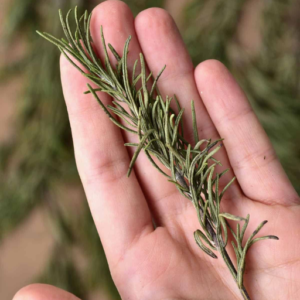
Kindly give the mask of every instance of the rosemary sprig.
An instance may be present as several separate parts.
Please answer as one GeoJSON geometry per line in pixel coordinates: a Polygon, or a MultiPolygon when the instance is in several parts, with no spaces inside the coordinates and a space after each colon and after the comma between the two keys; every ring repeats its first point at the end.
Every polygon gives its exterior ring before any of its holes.
{"type": "Polygon", "coordinates": [[[194,147],[184,139],[182,116],[184,111],[180,106],[176,96],[164,100],[156,85],[159,78],[164,70],[165,65],[154,80],[150,90],[147,84],[152,77],[152,72],[148,77],[146,74],[144,57],[141,53],[139,59],[135,61],[131,81],[129,77],[127,62],[129,44],[131,37],[126,40],[122,57],[109,43],[108,47],[117,61],[117,66],[113,69],[108,53],[102,29],[101,27],[102,42],[104,53],[104,67],[94,51],[90,28],[91,15],[86,12],[79,18],[76,6],[74,13],[76,28],[73,34],[69,23],[70,9],[64,20],[63,13],[59,11],[60,20],[67,40],[63,39],[59,40],[49,34],[37,32],[43,37],[57,46],[70,63],[98,87],[93,89],[88,83],[88,93],[92,93],[112,122],[122,129],[138,136],[140,143],[126,143],[125,146],[136,147],[136,151],[133,156],[128,171],[128,177],[142,148],[153,166],[171,182],[175,184],[180,193],[192,202],[195,208],[201,229],[194,231],[194,237],[199,248],[212,258],[217,259],[216,251],[220,253],[223,259],[237,284],[244,299],[250,298],[243,284],[243,276],[245,268],[245,260],[247,252],[252,245],[258,241],[265,239],[278,239],[278,237],[270,235],[258,238],[254,238],[267,221],[262,222],[243,245],[244,234],[249,222],[249,215],[245,218],[220,211],[220,203],[225,192],[234,181],[234,177],[220,192],[219,185],[219,180],[227,170],[219,174],[215,172],[215,166],[222,163],[212,157],[219,151],[222,146],[221,140],[213,141],[205,139],[199,140],[194,105],[192,100],[192,114],[194,138],[194,147]],[[236,268],[226,250],[228,243],[228,227],[234,239],[231,243],[233,247],[237,262],[236,268]],[[102,91],[114,98],[113,105],[104,106],[96,91],[102,91]],[[237,223],[236,233],[226,220],[244,223],[241,231],[239,223],[237,223]],[[166,174],[158,164],[154,161],[153,157],[157,158],[159,162],[171,171],[171,175],[166,174]],[[73,57],[87,69],[88,73],[84,71],[73,62],[69,56],[73,57]],[[171,101],[177,102],[178,114],[171,108],[171,101]],[[139,62],[142,70],[139,74],[135,74],[139,62]],[[117,116],[125,122],[126,126],[121,123],[113,114],[117,116]],[[125,110],[121,104],[126,104],[129,110],[125,110]],[[205,145],[204,149],[200,149],[200,145],[205,145]]]}

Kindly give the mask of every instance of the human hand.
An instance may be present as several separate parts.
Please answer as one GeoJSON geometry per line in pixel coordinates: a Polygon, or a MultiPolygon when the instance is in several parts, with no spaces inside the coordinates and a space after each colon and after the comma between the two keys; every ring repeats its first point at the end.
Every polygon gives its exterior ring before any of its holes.
{"type": "MultiPolygon", "coordinates": [[[[91,26],[92,36],[97,49],[101,50],[100,25],[103,25],[106,40],[121,54],[128,35],[132,36],[128,66],[132,66],[139,53],[143,52],[149,68],[156,75],[166,63],[167,68],[158,85],[162,95],[177,95],[182,107],[189,107],[191,98],[195,103],[200,138],[225,138],[223,148],[216,157],[227,167],[231,167],[237,178],[237,183],[230,188],[222,200],[222,210],[241,216],[252,215],[246,235],[246,239],[263,219],[270,221],[262,231],[280,236],[279,242],[269,241],[255,244],[248,253],[245,277],[245,284],[252,299],[296,299],[300,284],[299,246],[300,224],[299,199],[282,168],[265,133],[254,114],[245,96],[233,78],[222,64],[212,60],[201,63],[195,70],[174,22],[164,10],[154,8],[141,12],[134,21],[130,10],[122,1],[108,1],[101,4],[94,10],[91,26]]],[[[123,299],[241,299],[240,293],[226,266],[221,259],[213,260],[202,252],[195,243],[192,232],[199,227],[193,204],[179,194],[176,188],[154,169],[145,156],[140,155],[135,165],[135,171],[128,179],[126,175],[130,159],[123,142],[135,142],[134,137],[120,131],[106,116],[92,95],[82,95],[86,88],[86,79],[62,57],[61,62],[62,82],[72,130],[77,166],[108,261],[113,279],[123,299]],[[152,223],[152,216],[158,226],[155,230],[152,223]]],[[[21,290],[13,300],[30,299],[73,299],[69,293],[44,285],[34,285],[21,290]]],[[[189,112],[185,110],[186,130],[192,135],[189,112]]],[[[100,93],[101,100],[107,105],[111,100],[107,95],[100,93]]],[[[233,173],[228,173],[220,182],[224,186],[233,173]]]]}

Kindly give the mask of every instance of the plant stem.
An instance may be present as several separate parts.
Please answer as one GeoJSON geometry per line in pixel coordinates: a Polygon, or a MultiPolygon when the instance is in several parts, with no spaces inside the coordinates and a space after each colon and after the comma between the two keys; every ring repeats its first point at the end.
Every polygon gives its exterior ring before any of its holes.
{"type": "MultiPolygon", "coordinates": [[[[228,254],[228,253],[225,248],[221,245],[222,241],[223,240],[219,240],[217,234],[213,228],[213,227],[208,219],[205,225],[205,226],[207,230],[211,236],[214,244],[218,250],[218,251],[221,255],[231,274],[236,283],[237,283],[237,272],[233,264],[231,259],[228,254]]],[[[244,300],[252,300],[243,284],[241,289],[240,287],[241,296],[242,295],[244,300]]],[[[200,206],[198,206],[200,213],[200,218],[203,218],[203,208],[200,206]]],[[[192,201],[192,195],[188,194],[190,201],[192,201]]]]}
{"type": "MultiPolygon", "coordinates": [[[[228,268],[233,271],[235,276],[233,276],[233,277],[237,283],[237,272],[226,250],[226,249],[223,248],[224,252],[224,257],[221,252],[222,251],[219,251],[221,254],[223,258],[223,259],[227,266],[231,266],[228,268]]],[[[241,287],[240,291],[242,295],[244,300],[251,300],[251,299],[244,285],[242,285],[242,289],[241,287]]]]}

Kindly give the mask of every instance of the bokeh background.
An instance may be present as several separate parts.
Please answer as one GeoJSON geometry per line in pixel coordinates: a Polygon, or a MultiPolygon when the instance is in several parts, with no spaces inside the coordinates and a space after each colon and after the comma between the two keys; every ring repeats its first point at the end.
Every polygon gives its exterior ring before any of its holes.
{"type": "MultiPolygon", "coordinates": [[[[68,120],[61,90],[58,65],[59,54],[55,47],[39,37],[34,30],[47,31],[56,36],[62,36],[57,12],[58,8],[66,10],[77,5],[82,9],[91,9],[101,1],[89,0],[0,0],[0,29],[1,33],[0,54],[0,285],[0,299],[6,300],[11,299],[17,290],[23,286],[35,282],[42,282],[56,285],[69,291],[84,299],[120,299],[111,279],[101,244],[90,215],[76,169],[68,120]]],[[[125,0],[135,15],[141,10],[151,7],[165,7],[174,18],[179,27],[195,65],[206,59],[213,58],[221,60],[231,71],[246,92],[259,118],[267,132],[287,173],[299,193],[300,189],[300,98],[300,0],[125,0]]]]}

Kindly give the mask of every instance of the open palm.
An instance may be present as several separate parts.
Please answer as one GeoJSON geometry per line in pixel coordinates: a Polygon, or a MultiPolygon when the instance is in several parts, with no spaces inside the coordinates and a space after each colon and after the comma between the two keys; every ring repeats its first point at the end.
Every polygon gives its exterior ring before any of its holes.
{"type": "MultiPolygon", "coordinates": [[[[163,95],[177,95],[182,107],[190,108],[190,99],[195,101],[200,138],[225,138],[223,148],[217,156],[224,166],[233,169],[220,181],[223,185],[235,174],[238,182],[229,189],[221,207],[231,213],[245,217],[249,213],[251,217],[246,237],[264,220],[269,220],[262,233],[279,235],[280,241],[269,240],[257,243],[249,251],[245,275],[245,285],[252,299],[296,299],[300,289],[300,220],[299,199],[282,168],[266,135],[253,112],[245,96],[233,78],[222,64],[214,60],[202,62],[195,70],[178,31],[171,17],[163,10],[154,8],[141,12],[135,20],[125,3],[117,1],[105,1],[94,10],[91,26],[93,40],[101,56],[101,45],[100,26],[103,25],[106,42],[111,43],[120,54],[128,35],[132,36],[128,65],[132,65],[140,52],[144,53],[149,68],[156,75],[165,63],[167,68],[159,83],[159,89],[163,95]]],[[[193,205],[178,193],[175,187],[153,168],[144,155],[140,155],[130,178],[126,176],[130,156],[123,145],[125,141],[134,141],[134,137],[122,132],[109,120],[91,95],[82,95],[86,88],[86,80],[63,58],[61,64],[61,75],[73,136],[77,164],[97,229],[104,247],[114,281],[123,299],[241,299],[239,290],[221,258],[214,260],[203,253],[194,242],[193,233],[199,226],[193,205]],[[158,227],[154,228],[152,218],[158,227]]],[[[15,296],[15,300],[28,299],[77,299],[76,297],[53,287],[42,285],[34,285],[23,289],[15,296]]],[[[190,110],[186,109],[185,118],[187,137],[192,135],[190,110]]],[[[107,104],[111,101],[107,95],[99,93],[101,100],[107,104]]]]}

